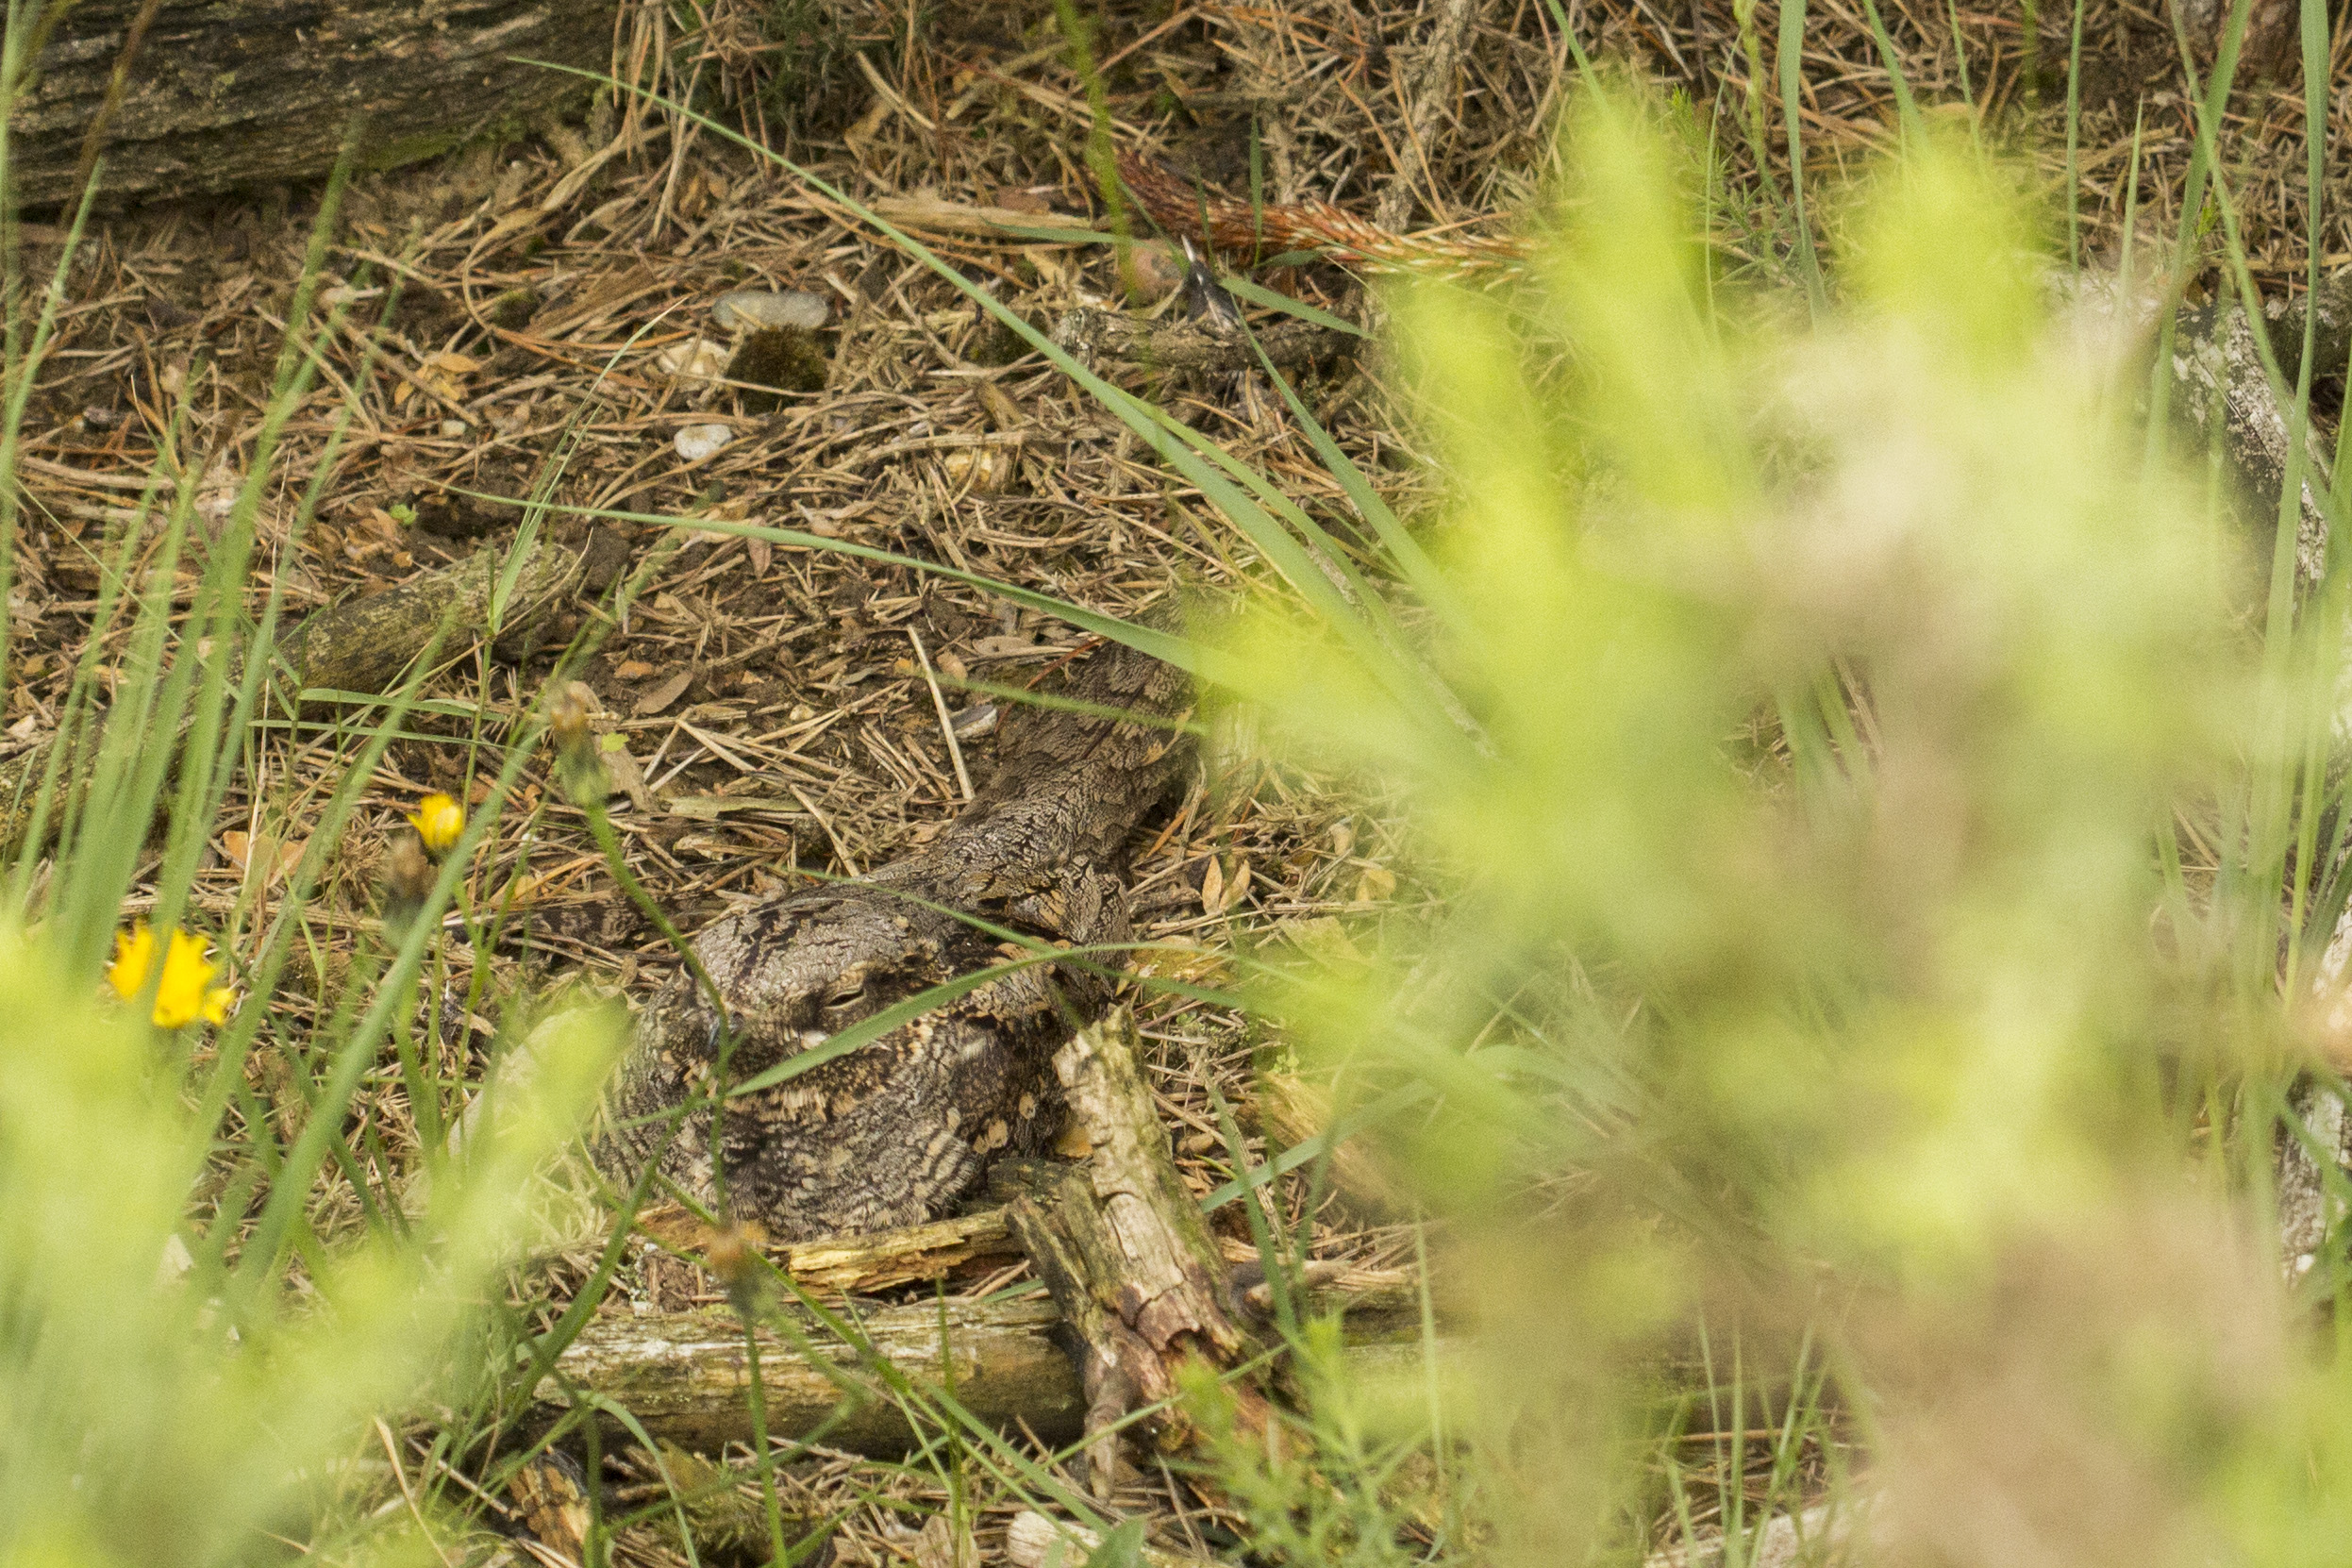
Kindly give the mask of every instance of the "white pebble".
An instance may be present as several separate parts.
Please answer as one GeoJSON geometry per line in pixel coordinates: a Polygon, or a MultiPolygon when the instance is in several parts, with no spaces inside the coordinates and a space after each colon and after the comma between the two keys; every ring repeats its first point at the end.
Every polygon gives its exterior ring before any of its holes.
{"type": "Polygon", "coordinates": [[[444,437],[453,438],[461,437],[467,434],[469,427],[465,422],[456,419],[442,421],[440,426],[441,434],[444,437]]]}
{"type": "Polygon", "coordinates": [[[826,325],[831,316],[825,297],[802,291],[739,290],[723,295],[713,304],[713,318],[722,328],[729,330],[769,329],[791,326],[813,330],[826,325]]]}
{"type": "Polygon", "coordinates": [[[682,426],[675,435],[674,443],[679,456],[690,464],[702,462],[731,442],[735,432],[728,426],[718,423],[682,426]]]}

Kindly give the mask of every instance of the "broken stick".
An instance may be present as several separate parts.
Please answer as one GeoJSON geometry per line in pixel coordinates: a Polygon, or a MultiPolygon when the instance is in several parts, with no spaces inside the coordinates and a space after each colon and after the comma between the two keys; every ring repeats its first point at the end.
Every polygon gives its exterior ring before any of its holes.
{"type": "Polygon", "coordinates": [[[1081,307],[1063,315],[1054,333],[1055,342],[1090,368],[1106,360],[1166,370],[1234,372],[1258,366],[1259,345],[1277,368],[1286,372],[1330,363],[1352,355],[1360,340],[1354,334],[1299,320],[1276,323],[1251,337],[1236,331],[1219,332],[1194,321],[1155,322],[1112,311],[1081,307]]]}
{"type": "MultiPolygon", "coordinates": [[[[1113,1482],[1117,1425],[1132,1410],[1157,1404],[1169,1407],[1152,1425],[1163,1439],[1179,1444],[1192,1435],[1173,1410],[1181,1367],[1193,1360],[1218,1371],[1238,1367],[1259,1352],[1231,1300],[1228,1273],[1193,1197],[1178,1176],[1138,1059],[1132,1016],[1124,1007],[1074,1037],[1053,1059],[1075,1122],[1085,1129],[1093,1148],[1090,1159],[1038,1193],[1020,1196],[1009,1207],[1009,1221],[1055,1302],[1084,1343],[1090,1487],[1106,1496],[1113,1482]]],[[[1236,1387],[1244,1425],[1263,1426],[1264,1396],[1251,1387],[1236,1387]]]]}

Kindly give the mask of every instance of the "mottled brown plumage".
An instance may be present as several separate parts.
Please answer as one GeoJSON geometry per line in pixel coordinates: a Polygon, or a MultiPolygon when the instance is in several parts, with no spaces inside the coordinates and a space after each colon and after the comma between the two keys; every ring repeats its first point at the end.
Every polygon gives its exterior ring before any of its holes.
{"type": "MultiPolygon", "coordinates": [[[[1007,724],[994,776],[972,806],[930,845],[859,880],[809,888],[726,917],[697,937],[693,949],[724,998],[735,1042],[726,1072],[738,1084],[892,1003],[1024,952],[947,911],[959,909],[1005,928],[1071,945],[1126,941],[1128,926],[1117,862],[1126,839],[1186,765],[1184,737],[1165,723],[1190,706],[1190,681],[1178,670],[1115,644],[1076,663],[1064,695],[1160,723],[1137,723],[1062,709],[1024,709],[1007,724]]],[[[727,1207],[782,1240],[913,1223],[937,1215],[970,1189],[998,1151],[1036,1149],[1058,1129],[1062,1107],[1049,1060],[1075,1023],[1100,1008],[1104,982],[1072,966],[1047,964],[998,977],[861,1047],[779,1084],[728,1100],[720,1137],[727,1207]]],[[[633,1180],[649,1159],[706,1203],[716,1199],[708,1100],[678,1116],[663,1114],[706,1093],[722,1038],[718,1015],[690,975],[682,975],[640,1014],[634,1044],[609,1098],[611,1126],[596,1143],[597,1161],[617,1180],[633,1180]]]]}

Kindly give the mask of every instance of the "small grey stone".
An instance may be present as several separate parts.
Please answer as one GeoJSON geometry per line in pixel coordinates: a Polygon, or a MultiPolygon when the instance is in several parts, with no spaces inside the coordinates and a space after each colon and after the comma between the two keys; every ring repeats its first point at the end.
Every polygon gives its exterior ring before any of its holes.
{"type": "Polygon", "coordinates": [[[713,305],[713,316],[718,325],[726,330],[751,330],[793,327],[811,330],[826,326],[830,319],[830,308],[823,296],[801,291],[738,290],[723,295],[713,305]]]}
{"type": "Polygon", "coordinates": [[[674,436],[674,445],[680,458],[690,464],[702,462],[734,440],[734,431],[726,425],[718,424],[702,424],[681,427],[674,436]]]}

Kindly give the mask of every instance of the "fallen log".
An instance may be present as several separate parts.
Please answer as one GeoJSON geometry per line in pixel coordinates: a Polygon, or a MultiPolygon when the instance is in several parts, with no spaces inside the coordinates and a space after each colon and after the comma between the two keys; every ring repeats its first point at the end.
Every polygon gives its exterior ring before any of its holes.
{"type": "Polygon", "coordinates": [[[362,167],[385,167],[416,160],[543,114],[587,90],[583,78],[525,60],[595,71],[609,62],[620,0],[84,0],[78,5],[52,4],[33,30],[46,39],[34,61],[32,81],[13,106],[8,173],[15,200],[41,205],[76,198],[93,126],[107,194],[177,196],[320,176],[333,167],[356,125],[362,167]]]}
{"type": "Polygon", "coordinates": [[[443,651],[456,653],[486,636],[525,640],[582,592],[599,592],[610,585],[626,560],[626,545],[609,531],[594,528],[577,547],[542,536],[517,567],[502,602],[497,590],[508,562],[499,551],[485,549],[444,568],[425,572],[379,592],[339,602],[305,618],[280,641],[277,650],[295,689],[381,692],[393,685],[414,660],[439,639],[443,651]]]}
{"type": "MultiPolygon", "coordinates": [[[[502,601],[496,590],[505,563],[500,552],[486,549],[449,566],[425,572],[379,593],[349,599],[311,613],[278,641],[275,652],[288,702],[297,702],[305,690],[378,693],[390,688],[427,648],[453,656],[486,637],[497,637],[502,645],[537,637],[556,614],[585,593],[600,593],[617,578],[627,559],[627,544],[607,530],[593,529],[578,546],[542,537],[521,562],[502,601]]],[[[29,825],[54,735],[0,759],[0,847],[14,850],[29,825]]],[[[54,832],[64,812],[53,808],[47,828],[54,832]]]]}
{"type": "MultiPolygon", "coordinates": [[[[1048,1443],[1064,1443],[1079,1434],[1084,1407],[1076,1370],[1058,1341],[1061,1318],[1050,1300],[926,1303],[872,1311],[855,1323],[863,1347],[841,1339],[808,1311],[779,1309],[787,1331],[758,1329],[767,1430],[774,1439],[821,1441],[831,1446],[876,1456],[902,1455],[922,1441],[872,1367],[863,1363],[867,1351],[915,1384],[935,1388],[952,1385],[955,1398],[978,1420],[1009,1431],[1025,1427],[1048,1443]]],[[[751,1439],[749,1355],[742,1328],[731,1314],[716,1311],[606,1318],[592,1324],[568,1346],[534,1394],[534,1421],[550,1423],[571,1407],[575,1392],[628,1410],[651,1436],[709,1454],[751,1439]]],[[[612,1442],[632,1441],[620,1422],[606,1418],[612,1442]]]]}
{"type": "MultiPolygon", "coordinates": [[[[534,1393],[525,1426],[542,1430],[585,1398],[603,1408],[624,1409],[655,1439],[707,1454],[751,1441],[749,1359],[741,1324],[726,1309],[598,1318],[567,1347],[534,1393]]],[[[1017,1300],[925,1302],[866,1310],[855,1318],[856,1331],[879,1358],[919,1388],[946,1389],[976,1418],[1009,1434],[1026,1430],[1048,1444],[1067,1444],[1083,1433],[1088,1402],[1061,1313],[1051,1299],[1034,1296],[1017,1300]]],[[[812,1312],[779,1308],[776,1326],[759,1329],[766,1426],[773,1441],[809,1441],[878,1457],[903,1456],[921,1441],[858,1347],[825,1327],[812,1312]]],[[[1425,1349],[1420,1343],[1376,1338],[1346,1347],[1347,1363],[1364,1377],[1420,1376],[1425,1349]]],[[[611,1443],[637,1440],[607,1409],[597,1418],[611,1443]]]]}

